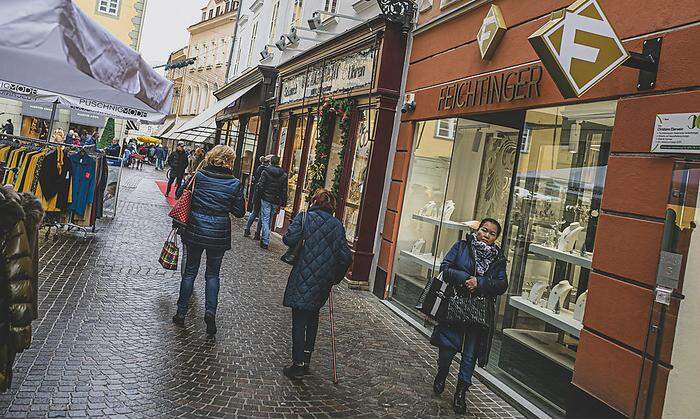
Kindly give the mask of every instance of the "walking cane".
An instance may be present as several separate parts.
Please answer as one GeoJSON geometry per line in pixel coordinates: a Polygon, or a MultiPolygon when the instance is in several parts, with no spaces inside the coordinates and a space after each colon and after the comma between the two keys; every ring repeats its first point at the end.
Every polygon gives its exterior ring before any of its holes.
{"type": "Polygon", "coordinates": [[[335,333],[333,311],[333,293],[331,288],[329,296],[329,318],[331,330],[332,357],[332,363],[333,383],[338,385],[337,371],[336,352],[335,337],[335,333]]]}

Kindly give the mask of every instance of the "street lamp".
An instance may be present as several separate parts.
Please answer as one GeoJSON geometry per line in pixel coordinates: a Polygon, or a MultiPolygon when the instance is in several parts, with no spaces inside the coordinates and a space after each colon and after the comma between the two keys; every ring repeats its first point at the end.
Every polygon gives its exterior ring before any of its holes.
{"type": "Polygon", "coordinates": [[[354,16],[328,12],[320,10],[318,10],[312,13],[312,18],[308,20],[308,24],[310,29],[315,31],[321,28],[323,25],[321,14],[332,17],[337,17],[359,22],[366,22],[365,20],[354,16]]]}

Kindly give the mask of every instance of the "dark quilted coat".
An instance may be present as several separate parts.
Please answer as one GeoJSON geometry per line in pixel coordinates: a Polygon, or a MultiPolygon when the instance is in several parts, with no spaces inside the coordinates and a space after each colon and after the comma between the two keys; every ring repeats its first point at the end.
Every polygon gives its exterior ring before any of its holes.
{"type": "Polygon", "coordinates": [[[261,199],[278,206],[285,205],[287,201],[288,185],[288,177],[286,172],[278,166],[269,165],[262,172],[255,188],[254,202],[259,202],[261,199]]]}
{"type": "MultiPolygon", "coordinates": [[[[312,206],[307,213],[303,227],[304,244],[298,260],[290,274],[284,296],[283,306],[306,310],[315,311],[321,308],[327,301],[331,287],[341,282],[352,260],[351,254],[346,239],[345,230],[341,222],[330,213],[317,206],[312,206]]],[[[305,215],[301,213],[294,218],[283,239],[284,243],[291,248],[297,245],[302,235],[302,219],[305,215]]]]}
{"type": "MultiPolygon", "coordinates": [[[[477,276],[477,293],[489,297],[489,315],[490,327],[482,332],[479,338],[479,346],[477,350],[477,358],[479,366],[485,367],[488,361],[488,355],[490,351],[495,328],[495,298],[505,292],[508,287],[506,271],[506,260],[500,248],[497,257],[491,264],[483,276],[477,276]]],[[[475,239],[470,234],[466,239],[456,242],[444,258],[441,264],[440,269],[444,276],[446,282],[456,287],[465,287],[465,282],[471,276],[475,276],[475,254],[471,244],[475,239]]],[[[462,341],[465,335],[463,331],[444,323],[440,323],[434,328],[430,343],[435,346],[448,348],[460,352],[464,346],[462,341]]]]}
{"type": "MultiPolygon", "coordinates": [[[[194,245],[213,250],[229,250],[231,246],[231,223],[229,213],[240,219],[245,214],[242,184],[229,170],[213,166],[209,166],[196,173],[195,183],[190,216],[187,227],[179,229],[183,243],[194,245]]],[[[176,192],[179,198],[186,186],[184,185],[176,192]]]]}

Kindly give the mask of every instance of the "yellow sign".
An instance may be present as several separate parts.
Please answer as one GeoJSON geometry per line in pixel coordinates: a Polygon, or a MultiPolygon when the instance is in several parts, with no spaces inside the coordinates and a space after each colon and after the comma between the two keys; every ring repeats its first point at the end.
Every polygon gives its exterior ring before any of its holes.
{"type": "Polygon", "coordinates": [[[553,13],[550,21],[531,36],[529,40],[565,98],[579,97],[609,74],[628,59],[629,55],[596,0],[579,0],[563,10],[553,13]]]}
{"type": "Polygon", "coordinates": [[[484,19],[477,35],[477,40],[482,58],[483,59],[489,59],[491,58],[507,29],[505,22],[500,9],[497,5],[492,5],[488,13],[484,19]]]}

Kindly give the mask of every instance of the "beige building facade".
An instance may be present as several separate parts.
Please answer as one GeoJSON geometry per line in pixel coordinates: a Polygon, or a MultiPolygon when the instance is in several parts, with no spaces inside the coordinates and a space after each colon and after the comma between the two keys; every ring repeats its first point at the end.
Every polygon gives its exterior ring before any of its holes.
{"type": "Polygon", "coordinates": [[[87,14],[120,40],[134,49],[139,51],[147,0],[74,0],[74,2],[83,12],[87,14]]]}

